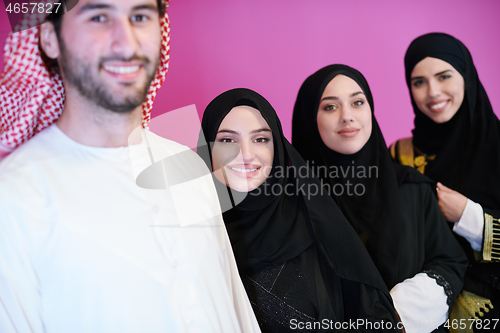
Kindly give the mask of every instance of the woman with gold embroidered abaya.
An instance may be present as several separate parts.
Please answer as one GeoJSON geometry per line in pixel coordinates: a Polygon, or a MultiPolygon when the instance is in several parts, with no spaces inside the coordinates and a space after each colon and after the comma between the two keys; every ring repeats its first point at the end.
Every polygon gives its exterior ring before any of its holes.
{"type": "Polygon", "coordinates": [[[500,121],[494,113],[487,94],[480,81],[470,53],[463,43],[449,35],[441,33],[430,33],[419,37],[413,41],[406,52],[405,61],[406,81],[408,86],[415,115],[413,137],[400,140],[391,146],[391,153],[397,162],[414,167],[437,182],[439,205],[448,222],[452,223],[453,230],[469,258],[470,264],[465,277],[464,288],[452,313],[452,318],[468,320],[474,318],[483,321],[474,327],[479,332],[482,325],[484,331],[491,331],[494,319],[500,318],[500,135],[500,121]]]}

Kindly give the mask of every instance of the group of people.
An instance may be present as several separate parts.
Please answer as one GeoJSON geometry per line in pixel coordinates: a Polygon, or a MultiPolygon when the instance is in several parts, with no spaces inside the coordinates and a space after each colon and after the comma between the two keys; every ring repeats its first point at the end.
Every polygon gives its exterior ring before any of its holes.
{"type": "Polygon", "coordinates": [[[405,56],[406,79],[416,117],[413,136],[387,146],[374,114],[374,99],[367,81],[358,70],[341,64],[327,66],[310,75],[300,87],[293,112],[292,143],[285,139],[277,113],[263,96],[247,88],[231,89],[214,98],[204,110],[197,152],[146,131],[155,94],[165,78],[169,56],[169,24],[163,0],[109,0],[103,3],[81,0],[73,10],[40,26],[9,35],[5,69],[0,82],[4,96],[1,112],[0,150],[5,157],[0,163],[0,332],[287,332],[291,331],[422,332],[454,330],[491,332],[500,316],[500,127],[467,48],[457,39],[441,32],[423,35],[412,42],[405,56]]]}

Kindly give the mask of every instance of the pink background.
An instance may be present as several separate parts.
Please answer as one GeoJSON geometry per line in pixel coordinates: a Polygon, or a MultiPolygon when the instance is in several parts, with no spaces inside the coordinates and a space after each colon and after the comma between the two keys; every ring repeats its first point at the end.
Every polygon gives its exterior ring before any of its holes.
{"type": "MultiPolygon", "coordinates": [[[[214,97],[230,88],[245,87],[258,91],[272,103],[281,119],[286,137],[291,138],[291,120],[294,102],[299,88],[305,78],[321,67],[334,63],[344,63],[361,71],[367,79],[374,95],[376,115],[388,144],[401,137],[409,136],[413,127],[413,114],[404,77],[403,57],[408,45],[415,37],[430,32],[446,32],[460,39],[470,50],[482,82],[489,96],[496,114],[500,115],[499,77],[500,73],[500,2],[495,0],[423,0],[413,1],[391,0],[246,0],[172,0],[168,10],[171,22],[171,66],[165,83],[156,100],[152,115],[157,116],[168,111],[195,104],[200,115],[214,97]]],[[[10,30],[3,3],[0,1],[0,42],[2,46],[10,30]]],[[[190,123],[179,125],[189,130],[190,123]]]]}

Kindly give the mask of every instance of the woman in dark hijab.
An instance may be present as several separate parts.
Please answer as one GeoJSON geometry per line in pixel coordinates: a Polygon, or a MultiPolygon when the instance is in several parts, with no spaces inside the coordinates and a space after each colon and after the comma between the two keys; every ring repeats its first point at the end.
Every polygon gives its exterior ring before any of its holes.
{"type": "Polygon", "coordinates": [[[471,263],[464,280],[464,291],[459,298],[453,314],[458,318],[500,319],[500,122],[494,113],[487,95],[479,79],[469,51],[462,42],[449,35],[441,33],[431,33],[419,37],[412,42],[407,51],[405,58],[406,81],[408,86],[415,115],[413,137],[400,140],[391,146],[391,153],[397,162],[414,167],[437,182],[439,204],[443,213],[449,222],[454,223],[453,228],[471,263]]]}
{"type": "Polygon", "coordinates": [[[319,181],[312,177],[304,161],[286,139],[283,134],[280,122],[272,106],[259,93],[246,89],[234,89],[217,96],[207,107],[203,116],[198,152],[214,172],[225,223],[242,279],[262,330],[266,332],[287,332],[291,330],[305,332],[334,330],[375,331],[401,331],[396,328],[399,323],[386,286],[368,254],[354,231],[328,194],[322,194],[319,181]],[[358,320],[360,324],[348,326],[358,320]],[[209,145],[202,147],[206,141],[209,145]]]}
{"type": "Polygon", "coordinates": [[[396,309],[409,332],[428,332],[445,322],[448,313],[462,287],[462,279],[467,263],[462,250],[445,223],[429,184],[430,180],[410,168],[393,164],[373,111],[373,101],[370,89],[364,77],[356,70],[344,65],[332,65],[321,69],[306,79],[299,91],[293,114],[292,135],[293,145],[308,163],[359,235],[375,263],[392,295],[396,309]]]}

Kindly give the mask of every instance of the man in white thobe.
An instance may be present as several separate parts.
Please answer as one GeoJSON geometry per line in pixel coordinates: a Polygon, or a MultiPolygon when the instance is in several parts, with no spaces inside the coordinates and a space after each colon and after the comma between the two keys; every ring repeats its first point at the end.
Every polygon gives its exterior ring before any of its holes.
{"type": "MultiPolygon", "coordinates": [[[[43,105],[37,107],[38,119],[55,117],[54,122],[14,150],[0,164],[0,332],[94,332],[256,332],[259,328],[239,276],[221,216],[213,183],[204,163],[188,148],[139,128],[149,117],[150,106],[145,101],[151,102],[158,87],[158,72],[166,72],[168,23],[158,0],[80,0],[78,4],[55,23],[46,23],[38,28],[41,48],[48,59],[56,59],[63,83],[64,109],[60,115],[47,112],[43,105]],[[155,161],[167,161],[169,170],[150,180],[160,186],[138,186],[137,179],[155,161]],[[175,170],[185,170],[182,182],[177,181],[175,170]]],[[[10,40],[22,44],[30,39],[14,37],[10,40]]],[[[33,31],[25,30],[23,36],[32,37],[33,31]]],[[[1,109],[2,115],[12,111],[1,109]]],[[[33,107],[28,99],[27,110],[33,107]]]]}

